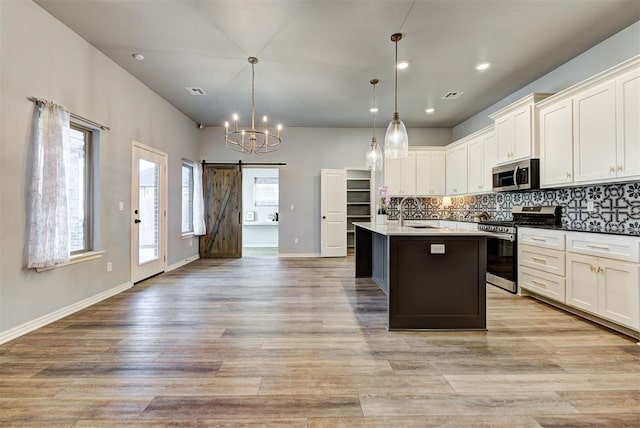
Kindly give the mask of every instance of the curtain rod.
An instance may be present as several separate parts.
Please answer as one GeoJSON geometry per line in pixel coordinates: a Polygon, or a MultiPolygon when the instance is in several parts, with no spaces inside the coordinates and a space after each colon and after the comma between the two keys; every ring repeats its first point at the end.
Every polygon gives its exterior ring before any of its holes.
{"type": "Polygon", "coordinates": [[[207,162],[204,160],[202,160],[202,165],[211,165],[215,164],[222,165],[228,165],[251,166],[286,166],[287,164],[283,162],[245,162],[241,161],[235,162],[207,162]]]}
{"type": "MultiPolygon", "coordinates": [[[[103,130],[107,130],[108,131],[112,129],[110,127],[96,122],[83,117],[72,112],[69,112],[70,116],[75,119],[82,121],[93,126],[95,126],[103,130]]],[[[29,100],[34,102],[37,104],[42,104],[48,102],[49,100],[42,98],[33,97],[29,97],[29,100]]]]}

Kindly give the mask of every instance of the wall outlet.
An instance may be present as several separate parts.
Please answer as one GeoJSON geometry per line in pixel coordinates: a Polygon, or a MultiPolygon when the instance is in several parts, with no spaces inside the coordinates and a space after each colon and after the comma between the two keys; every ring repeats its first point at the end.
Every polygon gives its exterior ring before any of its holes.
{"type": "Polygon", "coordinates": [[[298,238],[294,238],[294,244],[299,244],[299,239],[298,238]]]}
{"type": "Polygon", "coordinates": [[[293,211],[295,210],[295,205],[293,204],[290,205],[290,210],[293,211]]]}
{"type": "Polygon", "coordinates": [[[587,201],[587,211],[589,212],[593,212],[594,210],[594,202],[592,201],[587,201]]]}
{"type": "Polygon", "coordinates": [[[119,210],[122,211],[124,210],[124,205],[123,201],[119,201],[119,210]]]}
{"type": "Polygon", "coordinates": [[[112,272],[113,269],[112,262],[107,262],[107,272],[112,272]]]}

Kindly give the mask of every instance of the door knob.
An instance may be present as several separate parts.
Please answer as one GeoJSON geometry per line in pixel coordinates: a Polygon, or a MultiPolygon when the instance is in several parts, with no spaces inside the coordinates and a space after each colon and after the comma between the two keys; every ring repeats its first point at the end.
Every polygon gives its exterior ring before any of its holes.
{"type": "Polygon", "coordinates": [[[141,223],[141,220],[140,219],[136,219],[135,218],[134,223],[137,224],[141,223]]]}

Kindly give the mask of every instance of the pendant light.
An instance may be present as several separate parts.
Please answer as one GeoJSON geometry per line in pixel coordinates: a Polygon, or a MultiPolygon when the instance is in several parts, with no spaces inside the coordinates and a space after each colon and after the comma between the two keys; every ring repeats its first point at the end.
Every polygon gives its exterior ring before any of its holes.
{"type": "Polygon", "coordinates": [[[371,110],[373,119],[372,135],[371,144],[367,150],[365,155],[365,159],[366,167],[370,170],[374,171],[378,171],[382,170],[383,159],[382,152],[380,147],[377,142],[375,131],[375,119],[377,110],[376,103],[375,91],[376,85],[379,81],[378,79],[372,79],[370,82],[373,87],[373,102],[371,110]]]}
{"type": "Polygon", "coordinates": [[[408,137],[405,125],[400,119],[397,104],[397,65],[398,59],[397,42],[402,39],[402,33],[396,33],[391,36],[391,40],[395,45],[395,61],[394,65],[395,79],[395,108],[392,121],[389,124],[386,131],[384,147],[385,147],[385,156],[392,159],[408,157],[408,137]]]}

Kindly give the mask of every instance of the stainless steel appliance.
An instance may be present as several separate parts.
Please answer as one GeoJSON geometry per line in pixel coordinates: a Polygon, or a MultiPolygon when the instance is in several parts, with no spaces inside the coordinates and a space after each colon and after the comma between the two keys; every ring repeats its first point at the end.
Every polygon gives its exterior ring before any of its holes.
{"type": "Polygon", "coordinates": [[[539,159],[528,159],[494,167],[492,169],[492,177],[493,179],[492,190],[496,192],[505,191],[513,191],[539,189],[540,184],[539,159]]]}
{"type": "Polygon", "coordinates": [[[561,208],[557,206],[513,206],[512,211],[513,221],[482,221],[478,226],[479,230],[491,233],[487,238],[487,282],[513,293],[517,293],[517,238],[516,227],[524,225],[552,226],[559,225],[561,221],[561,208]]]}

